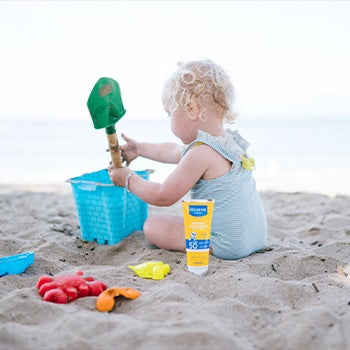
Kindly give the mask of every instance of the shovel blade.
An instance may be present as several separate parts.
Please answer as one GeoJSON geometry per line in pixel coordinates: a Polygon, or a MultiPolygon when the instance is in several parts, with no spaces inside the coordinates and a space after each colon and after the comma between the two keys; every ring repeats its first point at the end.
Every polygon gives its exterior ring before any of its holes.
{"type": "Polygon", "coordinates": [[[108,128],[106,127],[112,126],[121,119],[124,115],[126,111],[123,105],[120,89],[118,82],[110,78],[102,77],[97,82],[93,88],[90,94],[88,99],[87,104],[93,123],[95,129],[108,128]]]}

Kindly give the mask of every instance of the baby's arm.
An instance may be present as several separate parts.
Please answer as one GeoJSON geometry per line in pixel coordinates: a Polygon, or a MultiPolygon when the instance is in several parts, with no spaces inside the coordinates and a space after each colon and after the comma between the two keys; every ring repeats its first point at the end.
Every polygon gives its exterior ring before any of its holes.
{"type": "MultiPolygon", "coordinates": [[[[174,170],[162,184],[148,181],[136,174],[130,175],[128,182],[128,189],[147,203],[158,206],[169,206],[175,203],[185,195],[203,175],[215,163],[218,156],[217,152],[209,148],[209,146],[204,145],[194,148],[187,152],[185,156],[180,161],[174,170]]],[[[109,174],[113,183],[119,186],[125,186],[126,178],[130,172],[130,168],[115,168],[110,165],[109,174]]]]}
{"type": "Polygon", "coordinates": [[[181,157],[181,152],[182,146],[175,143],[140,143],[140,156],[146,158],[164,163],[176,164],[180,161],[181,157]]]}
{"type": "Polygon", "coordinates": [[[124,134],[122,134],[123,139],[127,142],[121,148],[123,158],[127,163],[128,166],[131,162],[133,160],[139,156],[153,160],[165,163],[177,164],[181,158],[181,150],[183,146],[181,146],[175,143],[153,143],[139,142],[135,140],[129,138],[124,134]]]}

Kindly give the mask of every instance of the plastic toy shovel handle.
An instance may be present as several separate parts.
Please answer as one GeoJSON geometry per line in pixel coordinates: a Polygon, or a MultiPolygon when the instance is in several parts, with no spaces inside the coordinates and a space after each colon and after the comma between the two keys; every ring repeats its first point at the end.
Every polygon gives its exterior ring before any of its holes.
{"type": "Polygon", "coordinates": [[[119,143],[116,134],[114,126],[111,126],[106,128],[106,132],[108,141],[109,149],[111,155],[112,161],[113,166],[117,168],[121,168],[123,167],[121,157],[121,153],[119,143]]]}

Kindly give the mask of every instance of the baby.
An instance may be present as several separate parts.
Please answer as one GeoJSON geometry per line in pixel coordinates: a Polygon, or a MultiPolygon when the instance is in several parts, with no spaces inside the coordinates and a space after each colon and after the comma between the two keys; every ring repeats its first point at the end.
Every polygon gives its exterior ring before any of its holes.
{"type": "MultiPolygon", "coordinates": [[[[226,72],[217,64],[210,60],[200,60],[184,63],[173,73],[165,84],[162,94],[164,108],[170,117],[170,126],[173,133],[182,141],[182,145],[171,143],[153,143],[139,142],[124,135],[121,135],[126,142],[121,148],[123,158],[127,166],[137,157],[143,157],[161,162],[177,164],[173,172],[161,183],[147,181],[133,172],[128,167],[120,168],[109,167],[109,176],[114,184],[125,187],[147,203],[157,206],[169,206],[177,202],[190,191],[192,199],[215,199],[215,204],[212,223],[211,250],[216,257],[223,259],[238,259],[249,255],[264,247],[266,242],[267,228],[265,215],[252,173],[254,163],[247,153],[248,143],[235,131],[224,128],[224,122],[232,122],[235,117],[233,106],[235,95],[233,86],[226,72]]],[[[156,214],[149,216],[144,225],[144,233],[147,239],[157,246],[164,249],[185,251],[184,224],[182,215],[156,214]]]]}

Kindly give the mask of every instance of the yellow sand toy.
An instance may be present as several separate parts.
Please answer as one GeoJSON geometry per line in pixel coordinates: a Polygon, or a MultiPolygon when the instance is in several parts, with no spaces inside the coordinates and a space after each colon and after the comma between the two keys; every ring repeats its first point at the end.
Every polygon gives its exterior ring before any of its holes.
{"type": "Polygon", "coordinates": [[[165,264],[161,261],[149,261],[151,262],[146,262],[133,266],[134,265],[129,265],[128,267],[135,272],[138,277],[145,278],[150,278],[156,280],[160,280],[164,278],[170,271],[170,266],[167,264],[165,264]]]}

